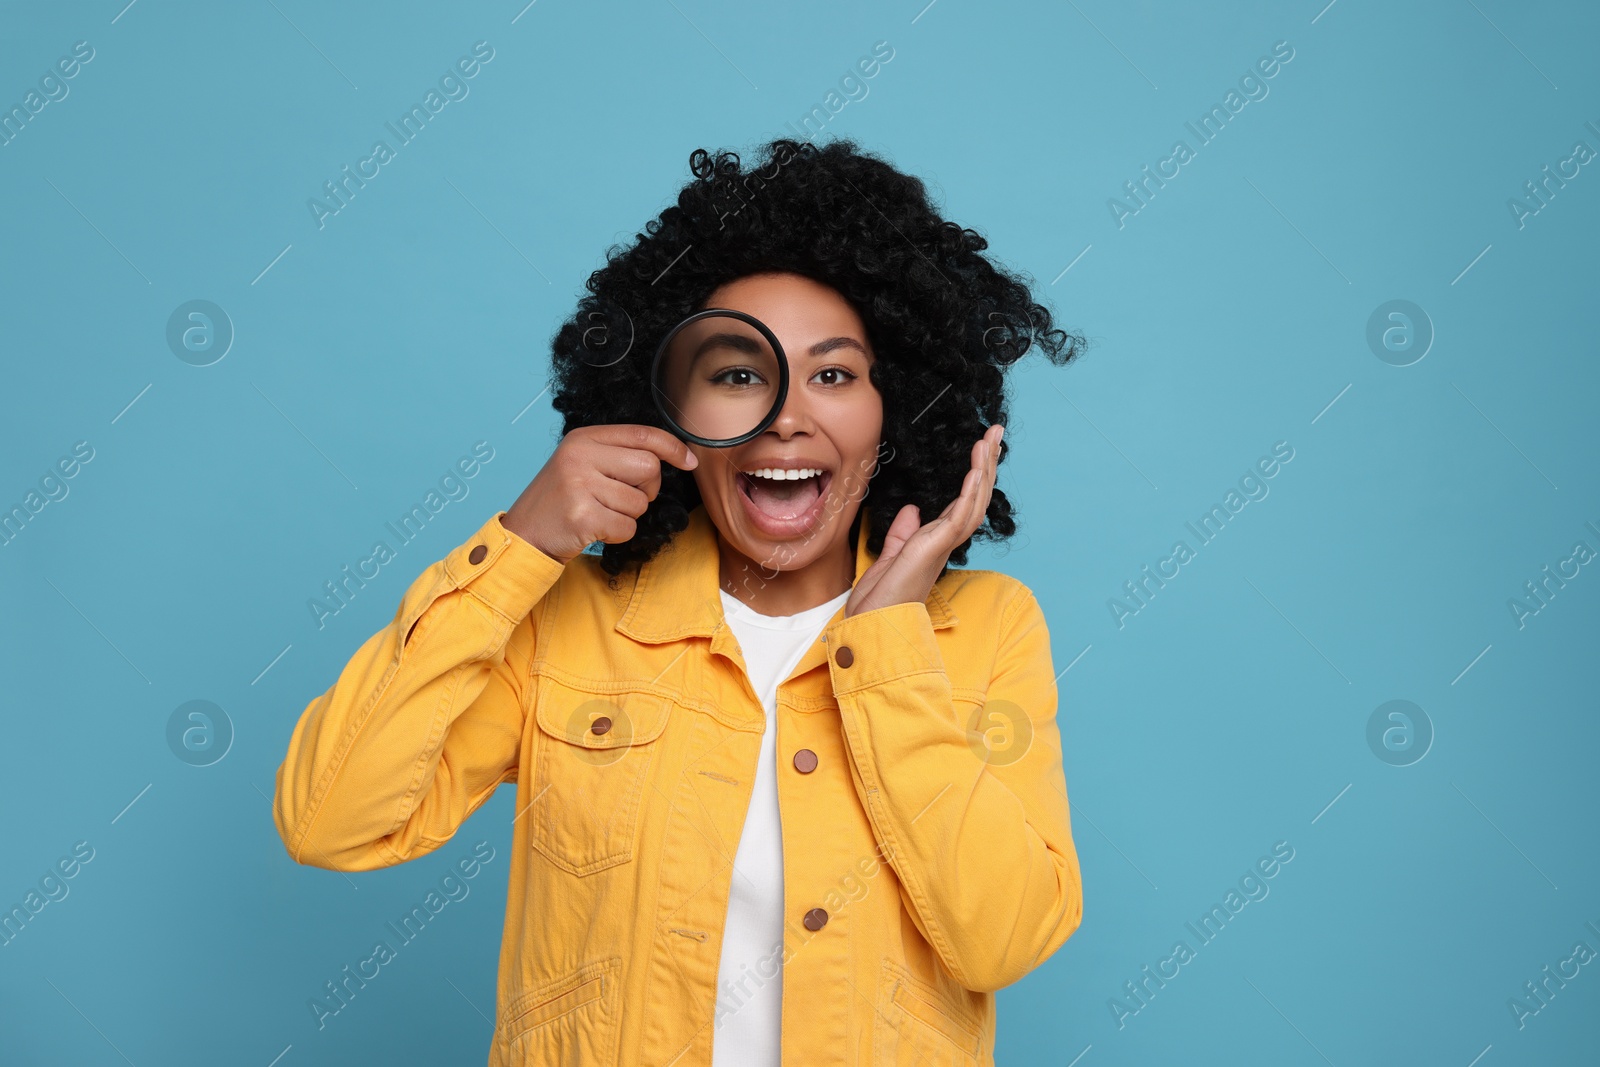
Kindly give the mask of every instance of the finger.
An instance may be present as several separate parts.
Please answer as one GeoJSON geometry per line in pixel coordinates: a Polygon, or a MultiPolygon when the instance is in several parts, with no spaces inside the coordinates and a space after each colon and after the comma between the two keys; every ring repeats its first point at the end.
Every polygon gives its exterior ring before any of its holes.
{"type": "Polygon", "coordinates": [[[907,543],[920,529],[920,513],[916,506],[908,504],[900,509],[885,532],[884,544],[873,566],[885,568],[900,556],[907,543]]]}
{"type": "Polygon", "coordinates": [[[615,479],[606,478],[600,480],[593,490],[594,499],[609,510],[636,520],[645,513],[653,497],[640,488],[615,479]]]}
{"type": "Polygon", "coordinates": [[[974,467],[967,472],[957,496],[952,499],[929,526],[951,524],[959,526],[969,507],[973,481],[978,468],[974,467]]]}
{"type": "Polygon", "coordinates": [[[973,463],[963,482],[961,493],[953,504],[949,523],[954,527],[952,545],[958,543],[970,535],[973,513],[977,506],[987,465],[984,453],[985,442],[981,439],[973,445],[973,463]]]}
{"type": "Polygon", "coordinates": [[[982,523],[989,507],[998,478],[998,465],[1001,454],[1001,441],[1004,435],[1004,426],[1001,425],[991,445],[991,452],[986,487],[981,504],[978,510],[978,518],[974,528],[982,523]]]}
{"type": "Polygon", "coordinates": [[[853,599],[866,596],[881,578],[891,561],[880,553],[879,557],[868,567],[856,581],[853,587],[853,599]]]}
{"type": "Polygon", "coordinates": [[[891,559],[899,554],[904,545],[921,527],[920,510],[915,504],[907,504],[901,508],[886,532],[884,545],[880,558],[891,559]]]}
{"type": "Polygon", "coordinates": [[[897,514],[886,531],[884,545],[877,558],[863,573],[854,585],[854,596],[858,598],[866,596],[876,586],[912,535],[917,531],[919,510],[913,505],[905,505],[897,514]]]}
{"type": "Polygon", "coordinates": [[[965,476],[959,493],[927,527],[940,527],[941,541],[947,543],[947,551],[969,537],[975,528],[974,511],[980,516],[987,510],[987,500],[979,508],[979,499],[982,494],[988,463],[984,453],[985,440],[981,438],[974,442],[971,452],[972,464],[965,476]]]}
{"type": "Polygon", "coordinates": [[[964,522],[960,524],[958,534],[955,539],[956,543],[970,537],[982,520],[986,506],[987,488],[987,465],[986,461],[973,472],[973,482],[964,522]]]}
{"type": "Polygon", "coordinates": [[[607,509],[604,514],[605,516],[595,528],[595,539],[608,544],[621,544],[631,540],[637,535],[637,521],[627,515],[607,509]]]}
{"type": "Polygon", "coordinates": [[[985,464],[983,450],[984,442],[981,438],[973,444],[971,451],[971,465],[965,476],[960,490],[957,496],[941,513],[940,518],[954,515],[958,519],[964,516],[966,506],[970,505],[975,475],[981,477],[985,464]]]}
{"type": "Polygon", "coordinates": [[[686,470],[693,470],[698,464],[698,459],[684,442],[666,430],[648,425],[647,424],[606,424],[592,428],[591,438],[602,443],[648,451],[657,456],[660,461],[667,462],[686,470]]]}
{"type": "Polygon", "coordinates": [[[600,476],[600,480],[610,480],[646,492],[652,500],[659,491],[663,467],[659,456],[652,451],[612,445],[599,445],[594,449],[591,464],[592,471],[600,476]]]}
{"type": "Polygon", "coordinates": [[[974,495],[973,511],[969,517],[966,536],[971,536],[984,521],[997,477],[997,467],[1000,449],[999,441],[1003,433],[1003,425],[997,424],[984,432],[983,443],[985,450],[978,490],[974,495]]]}

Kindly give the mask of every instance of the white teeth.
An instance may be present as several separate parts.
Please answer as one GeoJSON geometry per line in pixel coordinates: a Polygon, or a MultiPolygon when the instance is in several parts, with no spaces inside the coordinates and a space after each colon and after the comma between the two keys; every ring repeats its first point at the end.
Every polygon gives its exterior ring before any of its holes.
{"type": "Polygon", "coordinates": [[[754,477],[760,477],[775,480],[797,480],[821,475],[824,471],[810,468],[791,470],[764,468],[744,473],[754,477]]]}

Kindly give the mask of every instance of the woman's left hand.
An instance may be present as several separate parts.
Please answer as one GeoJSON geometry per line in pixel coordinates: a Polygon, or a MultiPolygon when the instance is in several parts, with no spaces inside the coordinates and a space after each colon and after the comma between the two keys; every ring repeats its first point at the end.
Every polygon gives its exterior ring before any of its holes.
{"type": "Polygon", "coordinates": [[[908,503],[898,513],[886,533],[882,552],[856,583],[845,608],[845,617],[899,603],[924,603],[954,548],[970,537],[984,521],[996,479],[999,445],[1004,432],[1003,423],[990,427],[972,448],[972,465],[959,494],[936,519],[920,525],[920,508],[908,503]]]}

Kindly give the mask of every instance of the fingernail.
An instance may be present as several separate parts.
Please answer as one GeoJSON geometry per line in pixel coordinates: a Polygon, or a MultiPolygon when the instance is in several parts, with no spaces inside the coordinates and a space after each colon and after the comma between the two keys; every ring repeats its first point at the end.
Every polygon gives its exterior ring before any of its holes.
{"type": "Polygon", "coordinates": [[[1005,431],[1005,427],[1002,423],[1000,426],[1000,430],[997,436],[996,441],[997,445],[1003,439],[1005,431]]]}
{"type": "Polygon", "coordinates": [[[698,465],[698,457],[692,452],[688,452],[688,462],[687,464],[689,469],[695,469],[698,465]]]}

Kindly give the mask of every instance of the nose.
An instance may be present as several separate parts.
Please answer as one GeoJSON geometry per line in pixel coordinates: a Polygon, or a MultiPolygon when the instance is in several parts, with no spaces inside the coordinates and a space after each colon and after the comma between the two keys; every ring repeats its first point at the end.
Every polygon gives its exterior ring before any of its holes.
{"type": "Polygon", "coordinates": [[[799,432],[814,432],[814,423],[808,397],[803,387],[804,373],[793,358],[787,355],[789,350],[786,344],[785,351],[789,369],[789,384],[783,405],[774,421],[765,432],[775,432],[784,440],[799,432]]]}

